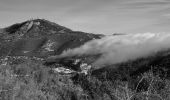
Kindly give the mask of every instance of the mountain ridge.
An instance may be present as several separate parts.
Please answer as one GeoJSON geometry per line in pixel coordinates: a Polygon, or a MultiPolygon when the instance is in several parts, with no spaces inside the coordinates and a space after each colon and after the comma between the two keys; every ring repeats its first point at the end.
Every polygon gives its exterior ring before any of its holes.
{"type": "Polygon", "coordinates": [[[79,46],[84,43],[95,38],[100,38],[100,35],[96,35],[82,32],[74,31],[59,25],[43,19],[36,19],[34,20],[26,21],[24,22],[12,25],[6,28],[4,28],[4,30],[3,34],[1,38],[1,42],[7,43],[7,46],[10,42],[14,44],[12,44],[5,48],[11,47],[12,50],[11,55],[16,55],[21,54],[21,56],[24,55],[33,55],[38,56],[38,53],[43,56],[47,56],[51,53],[54,54],[58,54],[60,53],[67,48],[73,48],[79,46]],[[53,50],[49,49],[51,48],[55,49],[53,50]],[[44,55],[42,54],[47,53],[44,55]],[[56,45],[54,46],[51,45],[56,45]]]}

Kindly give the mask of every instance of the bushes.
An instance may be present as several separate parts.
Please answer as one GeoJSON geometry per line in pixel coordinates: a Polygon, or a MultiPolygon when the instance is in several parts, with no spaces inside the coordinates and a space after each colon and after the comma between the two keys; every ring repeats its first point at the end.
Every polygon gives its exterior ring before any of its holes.
{"type": "Polygon", "coordinates": [[[4,65],[6,66],[1,65],[0,68],[0,95],[1,99],[0,100],[77,100],[75,99],[80,98],[81,94],[82,91],[80,87],[74,85],[71,81],[68,76],[61,76],[58,74],[53,72],[51,68],[48,68],[38,63],[37,63],[29,61],[22,64],[16,65],[4,65]],[[68,82],[63,82],[66,81],[68,82]]]}
{"type": "Polygon", "coordinates": [[[10,64],[0,66],[0,100],[170,100],[170,82],[168,79],[164,79],[159,77],[159,73],[154,75],[152,71],[145,72],[141,75],[135,80],[123,80],[119,79],[111,80],[116,78],[107,78],[105,74],[103,74],[103,79],[101,80],[94,76],[89,74],[90,75],[78,74],[73,76],[69,75],[61,75],[58,73],[54,72],[52,68],[44,66],[40,63],[33,61],[29,60],[21,64],[17,64],[9,65],[10,64]]]}
{"type": "MultiPolygon", "coordinates": [[[[107,99],[110,100],[170,100],[170,81],[167,79],[160,77],[160,74],[158,73],[153,73],[153,71],[151,70],[147,72],[146,72],[139,76],[138,75],[138,79],[135,80],[135,79],[124,80],[120,79],[112,80],[104,75],[103,74],[103,79],[100,80],[93,76],[86,76],[78,75],[75,77],[73,77],[74,82],[77,84],[79,84],[88,95],[88,97],[91,97],[87,100],[104,100],[105,96],[107,96],[107,99]]],[[[116,74],[118,74],[117,72],[116,74]]],[[[111,76],[113,77],[115,76],[111,76]]],[[[112,78],[114,79],[116,78],[112,78]]]]}

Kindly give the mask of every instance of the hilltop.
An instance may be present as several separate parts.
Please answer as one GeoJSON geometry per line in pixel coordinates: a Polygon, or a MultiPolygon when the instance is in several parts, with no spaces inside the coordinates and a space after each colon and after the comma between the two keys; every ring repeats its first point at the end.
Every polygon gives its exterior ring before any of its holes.
{"type": "Polygon", "coordinates": [[[45,57],[50,55],[54,55],[59,54],[64,50],[77,47],[90,40],[100,38],[100,35],[91,34],[83,32],[73,31],[72,30],[59,25],[43,19],[37,19],[33,20],[27,21],[24,22],[15,24],[3,29],[4,32],[1,35],[0,41],[2,47],[0,52],[0,56],[4,56],[9,55],[13,56],[17,55],[18,56],[22,56],[26,55],[28,56],[45,57]]]}

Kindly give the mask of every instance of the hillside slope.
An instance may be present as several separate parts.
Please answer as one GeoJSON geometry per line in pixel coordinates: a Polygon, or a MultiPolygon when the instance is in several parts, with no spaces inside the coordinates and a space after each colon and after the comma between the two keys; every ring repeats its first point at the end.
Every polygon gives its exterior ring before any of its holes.
{"type": "Polygon", "coordinates": [[[54,55],[59,54],[64,50],[66,50],[70,48],[74,48],[79,46],[90,40],[100,38],[100,35],[96,35],[82,32],[73,31],[69,29],[54,23],[48,21],[43,19],[34,19],[36,20],[32,20],[21,23],[15,24],[4,29],[4,31],[1,35],[0,39],[1,47],[0,56],[31,56],[42,57],[46,57],[50,55],[54,55]]]}

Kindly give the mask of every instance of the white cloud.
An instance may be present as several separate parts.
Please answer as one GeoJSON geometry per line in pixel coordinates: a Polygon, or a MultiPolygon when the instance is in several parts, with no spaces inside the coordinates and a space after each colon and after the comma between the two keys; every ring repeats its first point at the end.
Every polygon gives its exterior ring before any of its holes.
{"type": "Polygon", "coordinates": [[[143,57],[146,57],[153,54],[153,53],[157,53],[159,51],[168,49],[169,48],[170,48],[169,42],[170,44],[170,34],[162,33],[140,33],[136,34],[132,34],[113,36],[106,36],[100,39],[93,40],[88,42],[82,46],[78,48],[72,49],[65,51],[60,55],[50,58],[51,59],[59,58],[62,57],[87,55],[91,55],[102,54],[102,56],[92,64],[94,65],[92,66],[99,67],[97,66],[108,65],[123,62],[130,60],[132,60],[143,57]]]}

